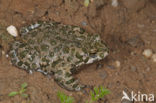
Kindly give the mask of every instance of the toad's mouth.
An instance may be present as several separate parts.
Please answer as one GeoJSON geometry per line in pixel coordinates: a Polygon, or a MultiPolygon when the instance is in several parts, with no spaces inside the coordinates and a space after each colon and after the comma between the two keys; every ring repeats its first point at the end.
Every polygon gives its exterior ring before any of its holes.
{"type": "Polygon", "coordinates": [[[94,62],[94,61],[98,61],[104,59],[107,55],[108,57],[108,52],[104,52],[103,57],[103,58],[99,56],[95,56],[97,55],[95,54],[89,58],[88,62],[85,64],[90,64],[94,62]]]}

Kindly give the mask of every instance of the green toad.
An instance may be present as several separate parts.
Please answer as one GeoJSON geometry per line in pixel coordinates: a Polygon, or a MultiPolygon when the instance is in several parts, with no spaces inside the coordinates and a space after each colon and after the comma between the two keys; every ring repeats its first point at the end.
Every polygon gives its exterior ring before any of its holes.
{"type": "Polygon", "coordinates": [[[66,25],[59,23],[51,21],[47,21],[49,22],[41,22],[30,25],[26,27],[22,27],[20,31],[21,31],[21,37],[22,39],[18,41],[14,41],[14,42],[11,46],[11,51],[10,49],[9,56],[10,54],[12,64],[20,68],[30,72],[37,71],[41,72],[47,75],[49,75],[53,74],[54,78],[57,82],[59,84],[64,88],[68,90],[71,90],[78,91],[85,86],[81,84],[71,75],[75,72],[79,70],[79,67],[85,64],[89,64],[103,59],[108,55],[108,49],[101,39],[100,41],[100,36],[96,34],[92,34],[88,33],[83,29],[79,27],[75,26],[66,25]]]}

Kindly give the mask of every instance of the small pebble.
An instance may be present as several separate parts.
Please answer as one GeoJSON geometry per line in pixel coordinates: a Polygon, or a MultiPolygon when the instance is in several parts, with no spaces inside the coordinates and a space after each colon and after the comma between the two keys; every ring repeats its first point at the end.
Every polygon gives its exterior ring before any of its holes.
{"type": "Polygon", "coordinates": [[[153,20],[150,22],[154,24],[156,22],[153,20]]]}
{"type": "Polygon", "coordinates": [[[115,61],[115,65],[116,67],[120,67],[121,64],[120,61],[116,60],[118,61],[115,61]]]}
{"type": "Polygon", "coordinates": [[[136,72],[137,71],[137,67],[133,66],[130,67],[133,72],[136,72]]]}
{"type": "Polygon", "coordinates": [[[130,54],[133,56],[137,54],[135,51],[132,51],[130,54]]]}
{"type": "Polygon", "coordinates": [[[156,54],[153,54],[152,57],[153,62],[155,62],[156,64],[156,54]]]}
{"type": "Polygon", "coordinates": [[[144,26],[144,24],[137,24],[138,29],[139,28],[143,28],[144,26]]]}
{"type": "Polygon", "coordinates": [[[118,5],[118,0],[112,0],[112,5],[113,7],[117,7],[118,5]]]}
{"type": "Polygon", "coordinates": [[[8,56],[10,55],[6,54],[6,58],[10,57],[8,56]]]}
{"type": "Polygon", "coordinates": [[[100,72],[99,76],[103,79],[104,79],[108,76],[107,75],[106,71],[102,71],[104,72],[100,72]]]}
{"type": "Polygon", "coordinates": [[[7,30],[9,34],[15,37],[19,36],[18,35],[18,32],[15,26],[11,25],[7,27],[7,30]]]}
{"type": "Polygon", "coordinates": [[[5,51],[2,50],[2,55],[5,55],[5,51]]]}
{"type": "Polygon", "coordinates": [[[146,70],[147,71],[149,72],[151,69],[150,67],[147,67],[146,70]]]}
{"type": "Polygon", "coordinates": [[[142,54],[147,58],[150,58],[151,57],[153,53],[151,49],[145,49],[142,54]]]}
{"type": "Polygon", "coordinates": [[[87,24],[84,20],[82,23],[83,26],[86,26],[87,24]]]}
{"type": "Polygon", "coordinates": [[[121,82],[120,84],[120,81],[117,81],[116,84],[118,86],[120,86],[121,82]]]}
{"type": "Polygon", "coordinates": [[[142,39],[140,38],[142,37],[136,36],[134,37],[133,37],[129,39],[126,41],[130,46],[135,47],[140,47],[144,45],[144,43],[142,39]]]}
{"type": "Polygon", "coordinates": [[[156,32],[156,29],[154,29],[153,32],[156,32]]]}
{"type": "Polygon", "coordinates": [[[151,45],[151,41],[147,40],[145,40],[145,44],[150,45],[151,45]]]}

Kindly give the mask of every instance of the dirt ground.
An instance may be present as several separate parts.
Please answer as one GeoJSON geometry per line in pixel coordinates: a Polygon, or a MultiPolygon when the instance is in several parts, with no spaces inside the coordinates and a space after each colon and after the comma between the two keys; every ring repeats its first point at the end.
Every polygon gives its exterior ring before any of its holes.
{"type": "MultiPolygon", "coordinates": [[[[122,96],[123,96],[122,92],[123,90],[129,93],[133,90],[136,94],[139,91],[144,94],[148,94],[152,93],[156,95],[156,62],[154,62],[150,59],[143,56],[142,53],[144,49],[151,49],[156,54],[156,0],[118,0],[118,7],[111,6],[112,0],[92,0],[88,7],[83,6],[83,0],[0,0],[0,24],[5,26],[12,25],[16,26],[18,29],[22,26],[26,25],[38,20],[52,20],[71,25],[77,25],[85,29],[89,32],[99,33],[102,39],[106,42],[110,49],[110,53],[108,57],[104,60],[99,62],[88,65],[82,67],[82,71],[75,75],[79,79],[81,83],[93,86],[103,86],[110,90],[111,94],[108,95],[103,99],[96,103],[156,103],[156,100],[152,102],[127,102],[121,101],[122,96]],[[96,66],[100,64],[101,67],[96,66]]],[[[86,100],[90,98],[88,93],[66,91],[66,90],[58,86],[56,82],[53,79],[53,77],[47,77],[37,72],[30,74],[27,73],[23,70],[17,68],[11,65],[9,58],[6,58],[6,54],[8,49],[8,43],[16,38],[6,36],[7,34],[3,33],[0,37],[0,52],[2,52],[0,55],[0,103],[60,103],[56,92],[61,91],[75,98],[75,103],[85,103],[86,100]],[[26,93],[29,94],[29,98],[25,99],[19,96],[12,97],[8,97],[8,93],[19,90],[20,86],[24,82],[28,82],[28,87],[26,93]]]]}

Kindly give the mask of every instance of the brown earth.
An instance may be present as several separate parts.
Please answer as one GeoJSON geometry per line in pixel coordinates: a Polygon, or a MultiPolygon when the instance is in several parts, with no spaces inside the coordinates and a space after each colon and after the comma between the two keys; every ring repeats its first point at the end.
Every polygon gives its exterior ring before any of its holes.
{"type": "MultiPolygon", "coordinates": [[[[82,67],[82,71],[75,75],[77,76],[83,84],[94,86],[103,86],[110,90],[111,94],[108,95],[97,103],[121,103],[122,94],[123,90],[129,93],[133,90],[136,94],[139,90],[142,93],[148,93],[146,94],[154,93],[156,96],[156,64],[150,59],[145,58],[142,54],[143,50],[148,48],[153,50],[156,54],[156,4],[155,0],[118,0],[118,6],[114,8],[111,4],[111,0],[92,0],[88,7],[83,6],[83,0],[25,0],[0,0],[0,24],[6,26],[13,25],[19,28],[24,25],[26,25],[38,20],[53,20],[64,23],[64,24],[77,25],[85,29],[89,32],[93,32],[100,33],[103,40],[105,40],[110,49],[110,55],[105,60],[89,65],[82,67]],[[120,62],[120,66],[116,65],[117,60],[120,62]],[[97,68],[100,63],[101,68],[97,68]]],[[[0,54],[0,103],[60,103],[56,92],[61,91],[75,98],[75,103],[85,103],[85,101],[91,97],[88,94],[88,89],[86,93],[67,91],[59,86],[54,82],[53,77],[47,77],[38,72],[31,74],[29,74],[22,70],[12,66],[5,54],[8,49],[8,43],[9,43],[16,38],[11,37],[5,33],[1,33],[0,38],[0,53],[2,52],[2,55],[0,54]],[[20,90],[20,85],[24,82],[28,82],[28,87],[26,93],[29,94],[29,98],[25,99],[19,96],[12,97],[8,97],[8,92],[20,90]]],[[[156,103],[156,100],[152,102],[134,102],[135,103],[156,103]]],[[[122,102],[123,103],[134,103],[132,102],[122,102]]]]}

